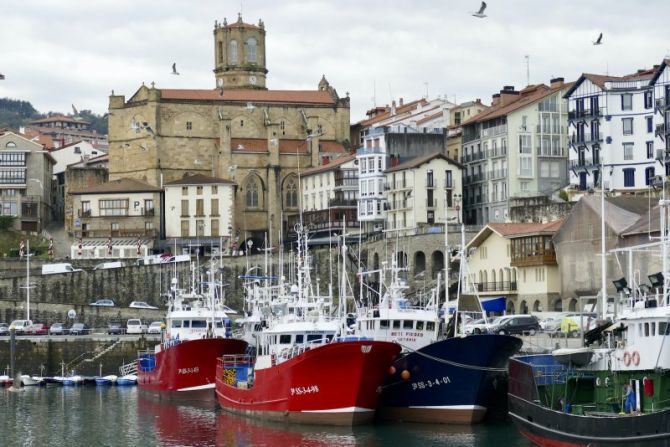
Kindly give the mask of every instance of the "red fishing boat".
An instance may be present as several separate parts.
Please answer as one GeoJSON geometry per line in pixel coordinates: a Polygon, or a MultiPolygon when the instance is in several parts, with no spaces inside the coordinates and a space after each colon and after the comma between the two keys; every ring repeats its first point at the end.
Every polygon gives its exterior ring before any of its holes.
{"type": "Polygon", "coordinates": [[[244,354],[248,344],[244,340],[232,338],[231,323],[225,312],[222,300],[217,298],[212,290],[208,297],[196,293],[184,294],[176,290],[176,280],[173,280],[173,289],[169,304],[166,320],[167,324],[162,336],[163,341],[152,350],[139,352],[137,363],[138,386],[141,390],[157,393],[163,396],[188,400],[209,400],[216,403],[214,391],[217,357],[233,354],[244,354]]]}

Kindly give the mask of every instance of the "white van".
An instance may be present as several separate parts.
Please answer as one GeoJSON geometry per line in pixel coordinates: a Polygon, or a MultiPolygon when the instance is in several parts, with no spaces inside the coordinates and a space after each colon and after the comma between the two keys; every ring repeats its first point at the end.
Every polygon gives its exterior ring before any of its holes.
{"type": "Polygon", "coordinates": [[[44,264],[42,267],[42,275],[63,273],[80,272],[83,270],[74,268],[70,263],[57,263],[55,264],[44,264]]]}
{"type": "Polygon", "coordinates": [[[112,262],[104,262],[96,265],[93,270],[111,269],[124,267],[126,266],[125,262],[118,261],[114,261],[112,262]]]}
{"type": "Polygon", "coordinates": [[[148,326],[140,319],[128,319],[126,327],[126,334],[147,334],[148,326]]]}
{"type": "Polygon", "coordinates": [[[10,331],[12,328],[16,330],[16,334],[24,334],[27,329],[33,325],[32,321],[30,320],[15,320],[11,322],[10,327],[10,331]]]}

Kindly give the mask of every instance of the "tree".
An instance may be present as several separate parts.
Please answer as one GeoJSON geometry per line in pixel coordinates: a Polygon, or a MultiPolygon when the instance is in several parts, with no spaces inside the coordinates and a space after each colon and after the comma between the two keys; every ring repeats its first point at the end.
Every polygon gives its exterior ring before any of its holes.
{"type": "Polygon", "coordinates": [[[13,225],[15,218],[15,216],[0,216],[0,231],[5,231],[11,229],[13,225]]]}

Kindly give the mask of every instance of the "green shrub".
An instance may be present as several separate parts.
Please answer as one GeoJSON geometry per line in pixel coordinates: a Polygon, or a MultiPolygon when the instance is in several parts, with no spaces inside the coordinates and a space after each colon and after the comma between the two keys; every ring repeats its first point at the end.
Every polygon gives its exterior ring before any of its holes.
{"type": "Polygon", "coordinates": [[[12,228],[15,218],[15,216],[0,216],[0,230],[7,230],[11,228],[12,228]]]}

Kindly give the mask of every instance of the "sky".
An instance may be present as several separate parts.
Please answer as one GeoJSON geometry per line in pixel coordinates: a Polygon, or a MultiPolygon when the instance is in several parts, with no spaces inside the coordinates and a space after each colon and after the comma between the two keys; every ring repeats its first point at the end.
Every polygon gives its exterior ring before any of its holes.
{"type": "Polygon", "coordinates": [[[352,123],[362,119],[372,106],[383,106],[401,97],[408,101],[422,97],[445,97],[457,103],[479,98],[488,104],[492,95],[508,84],[520,88],[527,85],[526,54],[529,58],[530,84],[548,83],[550,78],[561,76],[571,82],[584,72],[623,75],[658,63],[670,53],[670,36],[667,25],[670,7],[668,0],[561,0],[489,0],[484,20],[470,16],[480,6],[477,0],[342,0],[318,1],[296,0],[241,0],[229,1],[197,0],[2,0],[2,25],[0,29],[0,72],[7,78],[0,81],[0,96],[30,101],[40,112],[54,111],[71,112],[71,106],[106,113],[110,91],[130,97],[143,83],[155,82],[158,88],[215,88],[213,21],[235,21],[241,9],[245,23],[264,21],[266,29],[267,86],[272,89],[315,89],[323,73],[341,97],[350,92],[352,123]],[[604,35],[602,46],[592,45],[601,31],[604,35]],[[176,62],[180,76],[170,75],[172,62],[176,62]]]}

